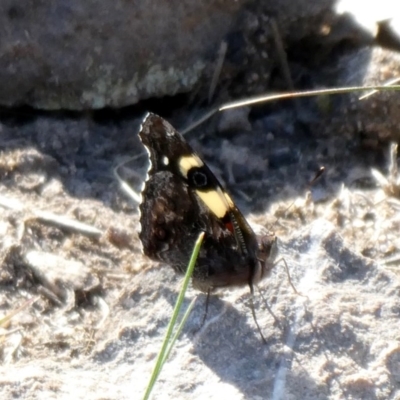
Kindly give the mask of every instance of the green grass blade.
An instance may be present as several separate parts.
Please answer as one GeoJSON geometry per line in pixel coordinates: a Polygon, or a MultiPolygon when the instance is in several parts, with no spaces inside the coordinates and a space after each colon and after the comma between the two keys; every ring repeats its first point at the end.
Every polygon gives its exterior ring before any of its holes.
{"type": "Polygon", "coordinates": [[[151,392],[159,375],[161,371],[162,367],[166,360],[166,356],[170,353],[171,349],[168,349],[168,345],[170,341],[172,334],[173,329],[180,311],[189,282],[193,272],[194,268],[200,249],[204,236],[204,232],[201,232],[195,244],[189,263],[182,286],[182,287],[175,305],[174,311],[168,326],[167,331],[152,374],[144,396],[142,400],[148,400],[151,392]]]}
{"type": "Polygon", "coordinates": [[[162,361],[162,366],[168,358],[173,348],[174,344],[179,336],[186,322],[186,321],[190,314],[193,308],[196,301],[197,297],[196,297],[192,299],[192,300],[185,312],[185,313],[181,321],[178,326],[174,335],[171,340],[170,344],[163,360],[162,361]]]}

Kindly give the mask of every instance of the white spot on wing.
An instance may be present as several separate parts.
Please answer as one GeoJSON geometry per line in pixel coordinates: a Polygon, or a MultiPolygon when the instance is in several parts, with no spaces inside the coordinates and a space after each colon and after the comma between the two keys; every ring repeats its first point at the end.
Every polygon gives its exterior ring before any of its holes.
{"type": "Polygon", "coordinates": [[[162,164],[166,166],[170,165],[169,164],[169,160],[167,156],[163,156],[162,159],[162,164]]]}
{"type": "Polygon", "coordinates": [[[175,133],[174,129],[169,129],[171,128],[164,125],[165,127],[165,131],[167,136],[169,137],[173,137],[175,134],[175,133]]]}

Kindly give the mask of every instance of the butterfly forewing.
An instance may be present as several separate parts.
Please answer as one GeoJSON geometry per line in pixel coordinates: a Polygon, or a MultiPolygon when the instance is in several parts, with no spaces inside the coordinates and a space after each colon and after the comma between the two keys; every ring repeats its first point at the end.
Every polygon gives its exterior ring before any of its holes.
{"type": "Polygon", "coordinates": [[[146,255],[153,259],[166,262],[179,272],[184,272],[192,251],[194,243],[200,231],[204,231],[206,235],[193,275],[194,286],[205,291],[218,287],[251,284],[259,262],[257,258],[258,246],[256,236],[243,216],[211,171],[180,134],[167,122],[157,115],[150,113],[144,119],[139,135],[142,142],[149,152],[150,162],[147,179],[144,185],[140,207],[141,231],[139,235],[146,255]]]}

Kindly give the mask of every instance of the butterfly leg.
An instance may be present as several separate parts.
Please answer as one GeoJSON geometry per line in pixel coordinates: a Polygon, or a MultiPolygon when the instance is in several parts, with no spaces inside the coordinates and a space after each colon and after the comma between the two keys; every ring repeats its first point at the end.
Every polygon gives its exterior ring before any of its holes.
{"type": "Polygon", "coordinates": [[[205,304],[205,308],[201,323],[200,323],[199,327],[194,330],[193,333],[195,335],[201,330],[205,323],[208,312],[211,289],[210,289],[208,290],[207,291],[206,300],[205,304]]]}
{"type": "Polygon", "coordinates": [[[250,291],[250,305],[251,311],[253,318],[258,330],[261,337],[262,342],[265,344],[267,344],[267,342],[262,332],[257,320],[255,311],[254,302],[254,291],[253,284],[251,283],[249,283],[250,291]]]}
{"type": "Polygon", "coordinates": [[[211,291],[210,288],[207,292],[205,307],[205,310],[203,316],[202,321],[199,327],[199,330],[204,326],[208,312],[210,296],[211,291]]]}

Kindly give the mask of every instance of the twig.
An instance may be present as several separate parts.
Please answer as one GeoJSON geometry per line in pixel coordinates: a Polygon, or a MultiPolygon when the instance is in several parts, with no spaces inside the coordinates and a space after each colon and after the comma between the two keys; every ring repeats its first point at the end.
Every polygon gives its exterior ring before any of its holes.
{"type": "Polygon", "coordinates": [[[212,100],[221,72],[222,68],[225,58],[227,50],[227,43],[226,41],[222,41],[219,49],[217,61],[214,71],[214,72],[210,86],[208,96],[208,103],[210,104],[212,100]]]}
{"type": "Polygon", "coordinates": [[[98,329],[103,325],[105,321],[108,317],[110,313],[110,309],[108,305],[102,297],[98,296],[95,297],[95,298],[100,309],[102,315],[100,321],[96,324],[95,328],[98,329]]]}
{"type": "Polygon", "coordinates": [[[5,324],[9,321],[16,315],[25,309],[29,307],[40,298],[38,297],[34,297],[26,301],[19,307],[15,310],[11,312],[0,320],[0,326],[5,324]]]}
{"type": "MultiPolygon", "coordinates": [[[[276,48],[284,79],[286,82],[287,87],[290,91],[294,91],[294,85],[292,80],[288,62],[281,35],[277,24],[275,18],[271,18],[269,20],[276,48]]],[[[294,105],[295,103],[296,112],[299,112],[298,101],[295,99],[294,105]]]]}
{"type": "MultiPolygon", "coordinates": [[[[383,84],[385,85],[383,86],[389,86],[399,82],[400,81],[400,77],[398,77],[393,79],[392,79],[383,84]]],[[[359,97],[359,100],[362,100],[378,92],[378,90],[372,90],[362,96],[359,97]]]]}
{"type": "Polygon", "coordinates": [[[34,210],[24,206],[22,203],[15,199],[8,198],[0,195],[0,206],[9,209],[20,212],[26,212],[31,214],[41,222],[51,225],[74,232],[82,234],[86,236],[98,239],[103,235],[103,231],[97,228],[92,226],[69,218],[65,216],[55,214],[50,212],[38,210],[34,210]]]}
{"type": "Polygon", "coordinates": [[[328,95],[343,94],[353,92],[359,92],[367,90],[399,90],[400,86],[398,85],[387,86],[383,85],[378,85],[376,86],[364,86],[346,87],[338,88],[322,89],[299,92],[282,93],[258,96],[256,97],[251,97],[237,101],[231,102],[215,108],[207,112],[205,115],[185,129],[180,131],[183,135],[192,130],[210,118],[218,112],[239,107],[258,104],[260,103],[277,100],[290,99],[296,97],[310,97],[318,95],[328,95]]]}

